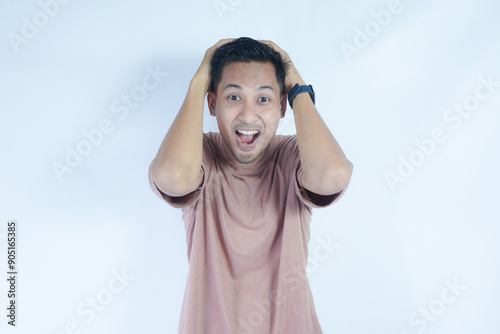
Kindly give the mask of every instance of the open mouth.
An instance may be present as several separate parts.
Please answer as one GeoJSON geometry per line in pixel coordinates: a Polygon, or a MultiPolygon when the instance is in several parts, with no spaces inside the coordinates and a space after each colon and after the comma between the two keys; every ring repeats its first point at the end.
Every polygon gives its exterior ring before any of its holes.
{"type": "Polygon", "coordinates": [[[235,132],[239,139],[239,141],[242,145],[243,147],[247,148],[251,148],[256,141],[257,139],[260,135],[260,131],[256,130],[236,130],[235,132]]]}

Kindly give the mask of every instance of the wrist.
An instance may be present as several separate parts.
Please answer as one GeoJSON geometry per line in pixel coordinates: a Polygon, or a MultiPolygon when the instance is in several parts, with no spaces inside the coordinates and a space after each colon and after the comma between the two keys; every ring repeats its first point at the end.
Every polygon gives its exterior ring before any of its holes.
{"type": "Polygon", "coordinates": [[[303,96],[309,96],[309,97],[313,104],[315,104],[315,93],[313,88],[312,85],[302,85],[298,83],[289,91],[288,97],[288,101],[291,108],[293,109],[294,104],[294,100],[299,99],[303,99],[303,96]]]}
{"type": "Polygon", "coordinates": [[[200,90],[204,92],[205,94],[207,93],[209,88],[210,88],[210,80],[206,78],[205,78],[195,75],[192,80],[191,80],[189,85],[189,89],[194,90],[200,90]]]}

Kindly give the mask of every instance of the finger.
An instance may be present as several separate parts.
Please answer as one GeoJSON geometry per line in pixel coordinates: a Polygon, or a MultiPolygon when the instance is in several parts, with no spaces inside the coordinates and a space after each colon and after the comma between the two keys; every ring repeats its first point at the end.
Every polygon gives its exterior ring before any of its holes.
{"type": "Polygon", "coordinates": [[[259,40],[259,42],[260,42],[267,45],[272,47],[275,50],[279,49],[279,48],[276,44],[271,41],[265,40],[259,40]]]}
{"type": "Polygon", "coordinates": [[[282,55],[286,57],[288,57],[288,54],[276,44],[274,42],[266,40],[258,40],[261,42],[270,46],[276,51],[282,55]]]}
{"type": "Polygon", "coordinates": [[[233,41],[237,39],[233,38],[228,38],[226,39],[222,39],[218,41],[218,42],[208,49],[206,50],[205,55],[205,61],[210,61],[210,60],[215,52],[223,45],[233,41]]]}
{"type": "Polygon", "coordinates": [[[217,48],[223,45],[233,41],[237,39],[235,38],[225,38],[227,39],[222,39],[217,42],[212,48],[217,48]]]}
{"type": "Polygon", "coordinates": [[[258,40],[261,42],[265,44],[269,45],[278,50],[281,50],[281,48],[275,43],[269,40],[258,40]]]}

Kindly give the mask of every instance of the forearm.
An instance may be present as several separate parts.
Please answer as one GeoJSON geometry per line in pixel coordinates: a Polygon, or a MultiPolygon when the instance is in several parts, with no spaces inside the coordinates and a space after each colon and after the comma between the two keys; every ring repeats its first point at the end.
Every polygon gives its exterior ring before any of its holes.
{"type": "Polygon", "coordinates": [[[221,40],[207,50],[202,62],[190,84],[189,89],[183,104],[161,145],[152,167],[153,179],[160,190],[171,196],[183,196],[193,191],[201,184],[203,176],[201,170],[203,147],[203,118],[204,100],[211,82],[210,67],[210,61],[214,53],[221,45],[233,41],[233,38],[221,40]]]}
{"type": "MultiPolygon", "coordinates": [[[[308,190],[314,193],[322,195],[328,195],[336,193],[345,188],[349,182],[352,173],[353,165],[346,157],[343,151],[323,120],[313,103],[308,93],[302,93],[297,95],[293,102],[293,109],[302,169],[302,185],[308,190]]],[[[305,84],[300,78],[296,81],[301,85],[305,84]]]]}
{"type": "Polygon", "coordinates": [[[207,88],[206,83],[201,80],[197,80],[196,76],[191,82],[183,104],[162,143],[154,160],[152,168],[153,172],[153,178],[158,188],[168,195],[173,196],[183,196],[195,190],[201,182],[202,147],[203,139],[203,116],[204,100],[207,88]]]}

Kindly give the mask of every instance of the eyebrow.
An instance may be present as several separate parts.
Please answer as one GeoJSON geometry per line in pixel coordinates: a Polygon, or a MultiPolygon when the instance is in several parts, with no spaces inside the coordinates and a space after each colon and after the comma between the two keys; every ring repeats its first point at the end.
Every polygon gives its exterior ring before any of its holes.
{"type": "MultiPolygon", "coordinates": [[[[242,90],[242,87],[236,84],[230,83],[226,85],[224,89],[225,90],[229,88],[235,88],[241,90],[242,90]]],[[[256,90],[270,89],[274,91],[273,87],[268,85],[261,85],[263,86],[259,86],[256,90]]]]}

